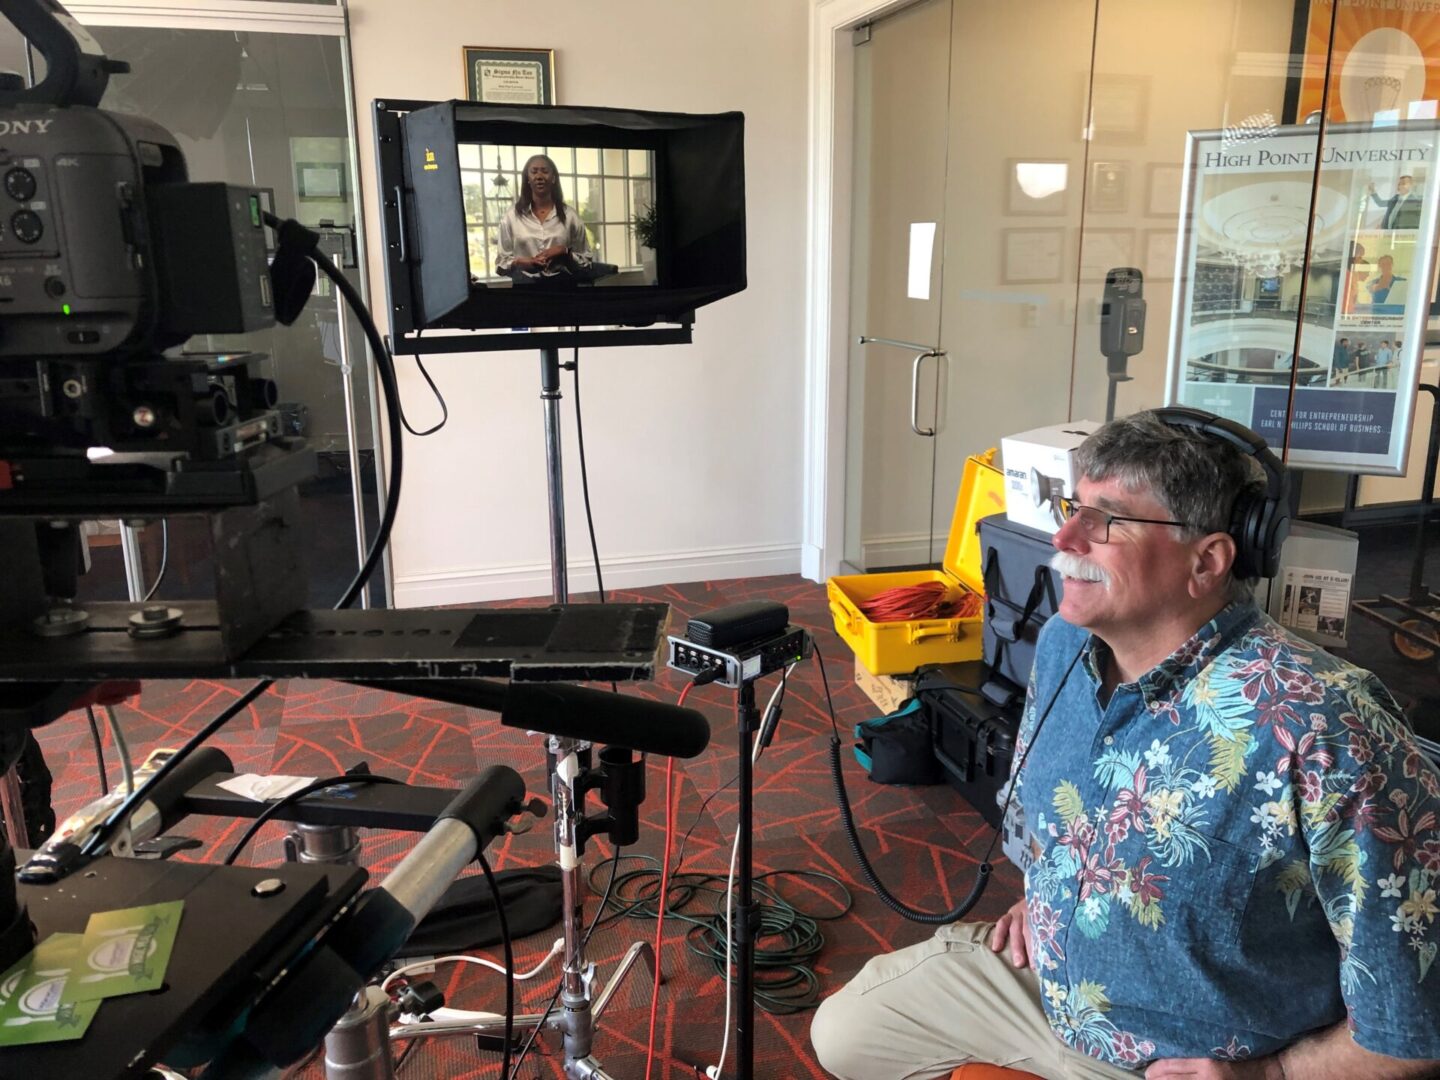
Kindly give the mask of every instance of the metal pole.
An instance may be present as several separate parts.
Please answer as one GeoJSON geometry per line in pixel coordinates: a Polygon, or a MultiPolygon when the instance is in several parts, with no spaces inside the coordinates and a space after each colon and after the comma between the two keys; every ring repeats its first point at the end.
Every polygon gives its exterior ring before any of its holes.
{"type": "Polygon", "coordinates": [[[555,603],[568,603],[568,587],[565,534],[562,453],[560,438],[560,368],[558,347],[541,349],[542,400],[544,411],[549,507],[552,574],[552,597],[555,603]]]}
{"type": "MultiPolygon", "coordinates": [[[[339,39],[346,107],[346,134],[350,172],[356,183],[350,206],[352,227],[355,231],[355,254],[358,291],[368,304],[370,297],[365,216],[359,209],[366,204],[363,178],[358,159],[358,132],[352,66],[348,7],[343,5],[346,35],[339,39]]],[[[368,389],[369,427],[372,438],[372,471],[377,491],[377,520],[383,516],[387,497],[386,450],[382,433],[381,408],[382,392],[376,367],[378,360],[370,355],[369,344],[362,335],[363,378],[368,389]]],[[[380,568],[380,598],[385,607],[394,608],[392,556],[388,543],[382,553],[380,568]]]]}
{"type": "Polygon", "coordinates": [[[480,846],[473,829],[463,821],[451,818],[437,821],[381,884],[392,899],[411,914],[418,924],[441,898],[459,872],[473,860],[480,846]]]}
{"type": "MultiPolygon", "coordinates": [[[[357,567],[364,564],[368,546],[366,535],[358,442],[358,432],[353,399],[353,371],[349,360],[347,340],[346,312],[342,296],[337,288],[335,294],[337,317],[337,333],[346,429],[357,559],[357,567]]],[[[369,583],[361,591],[359,598],[362,610],[370,608],[369,583]]]]}
{"type": "Polygon", "coordinates": [[[1415,551],[1413,556],[1410,586],[1410,599],[1414,602],[1428,591],[1423,584],[1424,568],[1430,514],[1432,509],[1437,468],[1437,459],[1440,455],[1440,387],[1421,383],[1419,389],[1432,395],[1434,403],[1422,488],[1415,551]]]}
{"type": "Polygon", "coordinates": [[[555,839],[560,864],[562,888],[562,925],[564,944],[561,1003],[563,1012],[560,1024],[563,1035],[567,1062],[587,1058],[591,1052],[593,1039],[593,1019],[590,991],[594,967],[586,961],[583,918],[584,884],[580,868],[579,829],[584,812],[584,791],[579,783],[585,763],[580,757],[589,750],[589,744],[551,735],[548,742],[555,824],[555,839]]]}
{"type": "Polygon", "coordinates": [[[361,990],[347,1012],[324,1039],[324,1074],[327,1080],[394,1080],[395,1074],[390,1046],[389,1019],[390,1008],[388,995],[374,985],[361,990]]]}
{"type": "Polygon", "coordinates": [[[144,527],[122,522],[121,541],[128,597],[131,602],[142,602],[146,592],[143,568],[140,551],[140,538],[144,527]]]}
{"type": "Polygon", "coordinates": [[[738,784],[738,825],[739,847],[737,858],[738,897],[736,901],[735,944],[738,955],[736,966],[736,1073],[738,1080],[750,1080],[753,1075],[755,1006],[753,993],[755,912],[752,890],[753,878],[752,845],[753,817],[753,793],[752,744],[759,720],[753,679],[742,682],[736,708],[739,743],[738,784]]]}

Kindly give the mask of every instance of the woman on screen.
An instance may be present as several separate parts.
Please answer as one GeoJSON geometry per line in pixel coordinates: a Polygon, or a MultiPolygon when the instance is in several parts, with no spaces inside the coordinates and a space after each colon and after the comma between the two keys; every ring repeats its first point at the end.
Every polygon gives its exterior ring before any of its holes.
{"type": "Polygon", "coordinates": [[[499,230],[500,253],[496,263],[496,272],[518,281],[561,280],[590,265],[592,257],[585,225],[573,208],[566,207],[557,167],[547,155],[533,155],[524,165],[520,196],[502,219],[499,230]]]}

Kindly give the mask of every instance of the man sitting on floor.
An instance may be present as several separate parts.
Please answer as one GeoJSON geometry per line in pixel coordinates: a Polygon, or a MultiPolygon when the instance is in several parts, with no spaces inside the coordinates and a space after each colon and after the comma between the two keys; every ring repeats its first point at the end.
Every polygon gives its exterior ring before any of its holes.
{"type": "Polygon", "coordinates": [[[924,943],[875,958],[819,1008],[810,1032],[822,1066],[844,1080],[924,1080],[971,1061],[1013,1066],[1050,1078],[1191,1077],[1242,1080],[1383,1080],[1440,1075],[1440,905],[1440,774],[1418,749],[1395,702],[1374,676],[1285,631],[1256,608],[1251,595],[1257,557],[1231,536],[1236,497],[1257,498],[1256,460],[1228,441],[1144,413],[1107,424],[1078,451],[1076,501],[1066,501],[1052,565],[1065,577],[1060,611],[1041,631],[1015,758],[1012,804],[1028,840],[1024,898],[995,924],[953,923],[924,943]]]}

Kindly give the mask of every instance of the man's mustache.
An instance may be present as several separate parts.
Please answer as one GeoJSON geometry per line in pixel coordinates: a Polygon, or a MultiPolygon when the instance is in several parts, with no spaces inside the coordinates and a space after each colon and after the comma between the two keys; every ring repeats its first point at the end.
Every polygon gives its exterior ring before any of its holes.
{"type": "Polygon", "coordinates": [[[1051,557],[1050,566],[1064,577],[1109,585],[1109,575],[1103,568],[1091,561],[1069,552],[1058,551],[1051,557]]]}

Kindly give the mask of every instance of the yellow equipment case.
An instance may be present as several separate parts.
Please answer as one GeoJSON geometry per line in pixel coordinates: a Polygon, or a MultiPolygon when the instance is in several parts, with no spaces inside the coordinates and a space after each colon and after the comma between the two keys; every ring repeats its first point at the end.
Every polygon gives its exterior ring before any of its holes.
{"type": "Polygon", "coordinates": [[[982,617],[922,619],[874,623],[861,612],[860,605],[889,589],[935,582],[946,584],[955,600],[963,591],[983,595],[983,576],[977,524],[980,518],[1005,511],[1004,473],[994,466],[995,449],[967,459],[952,521],[942,569],[836,576],[827,581],[827,594],[835,628],[867,670],[878,676],[909,673],[924,665],[942,664],[981,659],[983,650],[982,617]]]}

